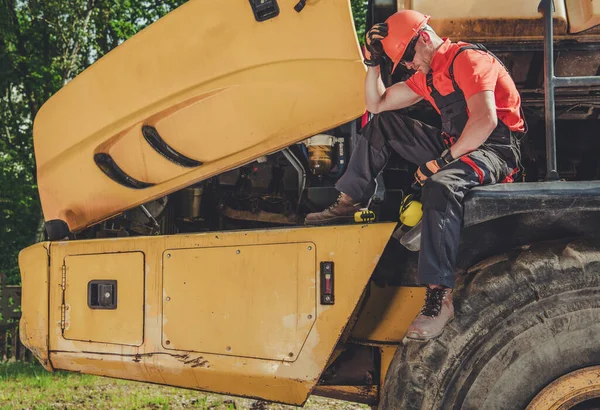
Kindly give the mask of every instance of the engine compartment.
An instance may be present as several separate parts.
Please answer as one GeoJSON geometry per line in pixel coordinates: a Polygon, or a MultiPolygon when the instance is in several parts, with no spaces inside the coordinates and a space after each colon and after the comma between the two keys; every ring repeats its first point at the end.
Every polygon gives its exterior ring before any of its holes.
{"type": "MultiPolygon", "coordinates": [[[[153,235],[299,226],[303,225],[305,214],[322,210],[334,203],[338,195],[334,182],[344,173],[352,151],[353,142],[359,135],[361,119],[353,121],[193,185],[102,222],[74,235],[76,239],[153,235]]],[[[557,140],[560,177],[565,180],[575,181],[600,179],[600,160],[598,156],[600,123],[597,119],[568,119],[557,119],[557,140]]],[[[378,180],[377,189],[368,207],[375,212],[377,222],[398,220],[399,205],[404,195],[410,192],[416,165],[407,162],[394,153],[378,180]]],[[[543,181],[545,174],[545,131],[543,118],[528,110],[529,133],[521,144],[524,169],[516,183],[543,181]]],[[[437,114],[424,104],[406,110],[407,114],[436,126],[437,114]]]]}
{"type": "Polygon", "coordinates": [[[357,119],[255,160],[251,162],[185,188],[174,193],[125,212],[113,218],[95,225],[75,235],[77,239],[215,231],[301,225],[307,213],[321,210],[334,202],[338,195],[334,184],[344,172],[352,146],[352,141],[357,135],[361,120],[357,119]]]}

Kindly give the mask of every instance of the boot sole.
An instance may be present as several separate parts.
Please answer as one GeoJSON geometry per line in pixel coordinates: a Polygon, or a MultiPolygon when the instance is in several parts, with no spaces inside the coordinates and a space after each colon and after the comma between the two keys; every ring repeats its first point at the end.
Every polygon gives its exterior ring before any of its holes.
{"type": "Polygon", "coordinates": [[[428,341],[437,338],[442,334],[449,323],[454,319],[454,314],[447,322],[445,326],[443,327],[439,333],[432,335],[416,337],[411,337],[407,335],[406,334],[406,338],[411,340],[418,341],[428,341]]]}

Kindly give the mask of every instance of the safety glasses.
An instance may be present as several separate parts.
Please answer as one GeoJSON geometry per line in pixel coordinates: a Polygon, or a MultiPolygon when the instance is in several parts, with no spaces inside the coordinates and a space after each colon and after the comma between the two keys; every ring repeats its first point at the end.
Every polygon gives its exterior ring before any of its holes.
{"type": "Polygon", "coordinates": [[[415,56],[416,52],[416,45],[418,40],[420,36],[420,33],[416,33],[418,34],[411,40],[406,49],[401,60],[400,59],[400,64],[406,67],[408,63],[412,62],[415,56]]]}

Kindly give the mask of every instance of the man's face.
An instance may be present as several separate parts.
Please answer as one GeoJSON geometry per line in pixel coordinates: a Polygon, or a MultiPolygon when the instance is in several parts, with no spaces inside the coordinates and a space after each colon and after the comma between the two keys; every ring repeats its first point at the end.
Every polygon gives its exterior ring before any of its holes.
{"type": "Polygon", "coordinates": [[[427,75],[431,70],[431,61],[435,52],[435,50],[428,32],[424,31],[420,34],[415,46],[415,53],[412,61],[402,63],[409,69],[419,71],[427,75]]]}

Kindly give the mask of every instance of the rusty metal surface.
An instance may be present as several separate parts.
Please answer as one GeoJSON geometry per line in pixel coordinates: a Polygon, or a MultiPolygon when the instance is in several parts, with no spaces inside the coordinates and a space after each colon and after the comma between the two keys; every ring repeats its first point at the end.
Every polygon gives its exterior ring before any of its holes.
{"type": "Polygon", "coordinates": [[[379,391],[378,386],[374,385],[368,386],[318,386],[313,389],[312,394],[335,399],[355,402],[370,405],[375,405],[378,403],[379,391]]]}
{"type": "Polygon", "coordinates": [[[591,399],[600,397],[600,366],[593,366],[586,368],[574,371],[563,376],[553,382],[544,388],[532,401],[528,406],[526,410],[567,410],[578,404],[591,399]]]}

